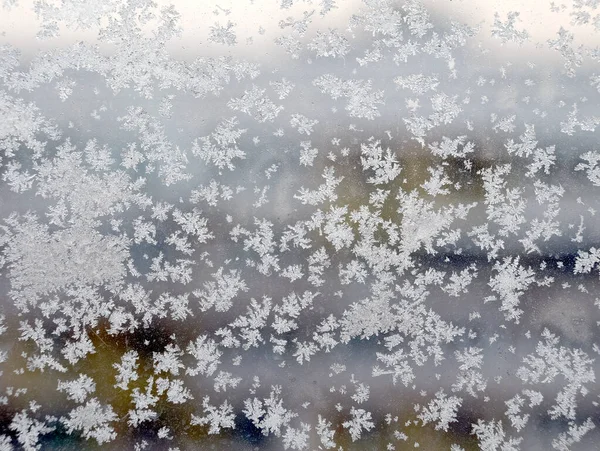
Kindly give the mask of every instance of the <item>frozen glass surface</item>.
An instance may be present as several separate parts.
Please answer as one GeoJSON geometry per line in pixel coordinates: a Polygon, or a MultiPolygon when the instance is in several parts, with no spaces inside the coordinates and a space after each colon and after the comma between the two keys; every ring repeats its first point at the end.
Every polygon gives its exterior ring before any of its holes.
{"type": "Polygon", "coordinates": [[[596,450],[600,442],[598,366],[600,239],[600,1],[378,0],[1,0],[0,15],[0,451],[23,450],[281,450],[596,450]]]}

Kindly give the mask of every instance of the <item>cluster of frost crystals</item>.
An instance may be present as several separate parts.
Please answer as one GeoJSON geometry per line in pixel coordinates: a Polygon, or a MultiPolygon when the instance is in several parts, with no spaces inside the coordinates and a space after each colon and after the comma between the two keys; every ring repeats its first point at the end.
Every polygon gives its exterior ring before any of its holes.
{"type": "Polygon", "coordinates": [[[0,9],[0,449],[267,450],[593,450],[600,441],[599,397],[600,275],[600,1],[533,2],[520,12],[516,2],[405,0],[257,0],[249,1],[125,0],[3,0],[0,9]]]}

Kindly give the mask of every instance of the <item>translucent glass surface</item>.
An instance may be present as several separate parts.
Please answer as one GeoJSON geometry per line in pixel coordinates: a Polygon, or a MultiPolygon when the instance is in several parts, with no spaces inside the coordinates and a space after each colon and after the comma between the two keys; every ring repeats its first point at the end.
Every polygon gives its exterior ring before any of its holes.
{"type": "Polygon", "coordinates": [[[596,450],[600,442],[598,364],[600,261],[600,1],[359,0],[2,0],[0,10],[0,450],[409,450],[596,450]]]}

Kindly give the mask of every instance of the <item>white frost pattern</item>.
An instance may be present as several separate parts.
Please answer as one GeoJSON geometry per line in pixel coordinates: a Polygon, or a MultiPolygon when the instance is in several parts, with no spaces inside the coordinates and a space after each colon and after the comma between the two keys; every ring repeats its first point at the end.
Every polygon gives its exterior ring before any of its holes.
{"type": "Polygon", "coordinates": [[[596,371],[600,349],[600,221],[599,97],[600,93],[600,1],[535,2],[520,11],[518,2],[403,0],[253,0],[249,1],[127,0],[4,0],[0,5],[0,310],[0,450],[74,449],[399,450],[593,450],[600,441],[596,371]]]}

